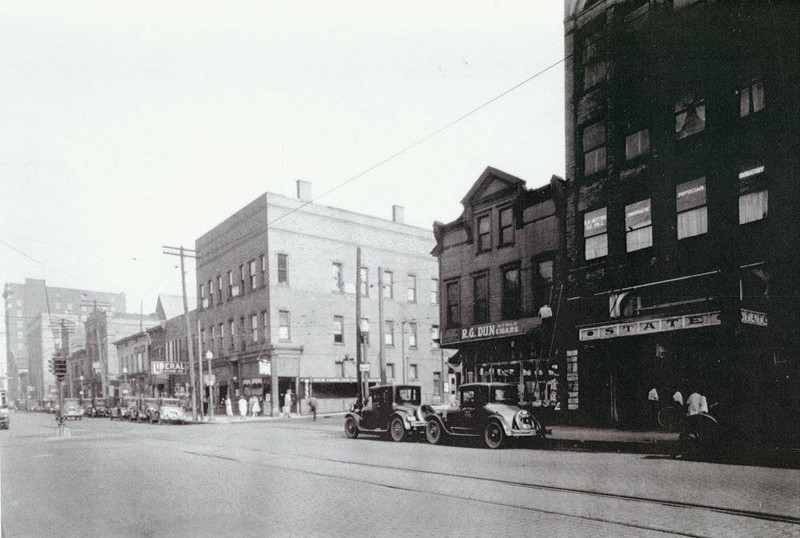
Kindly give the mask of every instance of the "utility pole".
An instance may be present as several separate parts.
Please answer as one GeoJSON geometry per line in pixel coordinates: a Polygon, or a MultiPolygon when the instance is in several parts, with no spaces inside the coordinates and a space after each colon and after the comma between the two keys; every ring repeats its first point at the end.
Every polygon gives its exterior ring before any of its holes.
{"type": "Polygon", "coordinates": [[[188,313],[188,302],[186,290],[186,285],[184,259],[186,257],[198,259],[196,251],[179,247],[161,246],[166,249],[177,250],[179,252],[172,252],[164,251],[164,254],[180,256],[180,261],[183,299],[184,313],[184,317],[190,376],[191,392],[192,418],[193,422],[197,420],[197,395],[194,362],[193,340],[191,337],[191,330],[188,313]]]}
{"type": "Polygon", "coordinates": [[[201,335],[201,324],[199,318],[197,321],[197,344],[198,366],[199,406],[199,412],[200,420],[204,421],[205,419],[202,402],[204,397],[203,365],[203,343],[201,335]]]}
{"type": "MultiPolygon", "coordinates": [[[[361,367],[362,359],[362,341],[363,337],[361,327],[361,288],[362,284],[361,277],[361,247],[357,247],[357,261],[356,266],[357,270],[356,285],[356,366],[357,376],[358,396],[359,406],[363,401],[363,391],[361,367]]],[[[342,369],[344,375],[344,365],[342,369]]]]}
{"type": "MultiPolygon", "coordinates": [[[[98,355],[98,359],[101,369],[101,391],[103,399],[108,398],[108,369],[107,362],[103,358],[100,334],[100,315],[95,301],[94,305],[96,342],[98,355]]],[[[105,317],[105,312],[103,312],[103,317],[105,317]]]]}
{"type": "Polygon", "coordinates": [[[382,267],[378,267],[378,274],[379,290],[378,294],[379,316],[379,363],[381,384],[383,385],[387,384],[385,349],[385,326],[383,302],[384,289],[383,272],[382,267]]]}

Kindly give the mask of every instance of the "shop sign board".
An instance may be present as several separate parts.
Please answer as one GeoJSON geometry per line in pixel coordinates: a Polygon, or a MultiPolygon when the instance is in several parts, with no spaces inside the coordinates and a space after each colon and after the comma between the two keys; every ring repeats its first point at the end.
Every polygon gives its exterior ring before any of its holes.
{"type": "Polygon", "coordinates": [[[768,325],[767,314],[765,313],[744,309],[741,309],[741,323],[753,325],[762,326],[766,327],[768,325]]]}
{"type": "Polygon", "coordinates": [[[152,361],[151,362],[151,373],[155,375],[164,374],[186,374],[188,370],[187,367],[186,362],[153,361],[152,361]]]}
{"type": "Polygon", "coordinates": [[[635,321],[625,323],[619,323],[588,328],[579,329],[579,340],[582,341],[641,335],[684,329],[690,329],[721,325],[720,312],[701,313],[635,321]]]}
{"type": "Polygon", "coordinates": [[[526,318],[488,323],[455,329],[447,329],[442,333],[441,344],[451,344],[459,342],[464,342],[506,337],[511,337],[523,335],[541,326],[541,318],[537,317],[533,318],[526,318]]]}

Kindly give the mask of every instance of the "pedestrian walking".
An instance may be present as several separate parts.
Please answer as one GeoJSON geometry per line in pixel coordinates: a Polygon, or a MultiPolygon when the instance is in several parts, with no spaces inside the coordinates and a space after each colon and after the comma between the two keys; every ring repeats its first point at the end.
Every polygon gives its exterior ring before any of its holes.
{"type": "Polygon", "coordinates": [[[252,416],[254,417],[258,415],[260,413],[261,409],[259,401],[257,397],[253,396],[253,402],[251,412],[252,410],[252,416]]]}
{"type": "Polygon", "coordinates": [[[229,396],[226,396],[225,403],[225,409],[227,417],[229,422],[232,420],[233,414],[232,404],[231,400],[229,396]]]}
{"type": "Polygon", "coordinates": [[[309,409],[312,416],[312,420],[316,422],[317,414],[317,403],[316,399],[312,397],[313,398],[309,398],[308,403],[309,409]]]}
{"type": "Polygon", "coordinates": [[[648,396],[648,402],[650,415],[649,418],[651,426],[656,426],[658,418],[659,402],[659,395],[657,389],[654,387],[649,390],[648,396]]]}
{"type": "Polygon", "coordinates": [[[240,398],[238,402],[239,413],[241,417],[242,421],[246,416],[247,412],[247,402],[244,397],[245,396],[240,396],[240,398]]]}
{"type": "Polygon", "coordinates": [[[290,413],[292,402],[292,394],[291,389],[288,389],[284,396],[284,401],[283,412],[284,418],[290,418],[290,413]]]}
{"type": "Polygon", "coordinates": [[[248,403],[248,407],[250,416],[255,416],[254,407],[256,405],[257,401],[256,397],[257,396],[253,395],[249,398],[248,403]]]}

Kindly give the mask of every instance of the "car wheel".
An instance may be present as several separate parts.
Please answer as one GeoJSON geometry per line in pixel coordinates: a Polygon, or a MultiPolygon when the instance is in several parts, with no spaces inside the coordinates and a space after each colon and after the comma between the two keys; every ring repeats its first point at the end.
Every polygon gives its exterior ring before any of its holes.
{"type": "Polygon", "coordinates": [[[503,444],[505,439],[505,434],[501,425],[495,421],[491,421],[485,427],[483,436],[485,447],[492,449],[500,448],[503,444]]]}
{"type": "Polygon", "coordinates": [[[437,420],[431,420],[427,422],[425,432],[427,441],[433,445],[441,444],[444,442],[445,434],[441,426],[437,420]]]}
{"type": "Polygon", "coordinates": [[[355,418],[351,416],[347,416],[345,423],[345,431],[348,438],[354,439],[358,436],[359,432],[357,424],[355,418]]]}
{"type": "Polygon", "coordinates": [[[153,414],[148,414],[149,422],[151,425],[154,424],[154,418],[153,414]]]}
{"type": "Polygon", "coordinates": [[[406,432],[405,427],[401,418],[396,417],[391,420],[389,431],[390,430],[391,439],[396,442],[401,442],[405,440],[406,436],[406,432]]]}

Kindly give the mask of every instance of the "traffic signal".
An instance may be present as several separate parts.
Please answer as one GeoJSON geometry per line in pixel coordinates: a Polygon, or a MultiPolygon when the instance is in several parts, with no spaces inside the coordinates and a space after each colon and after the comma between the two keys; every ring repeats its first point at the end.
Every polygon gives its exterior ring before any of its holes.
{"type": "Polygon", "coordinates": [[[66,375],[67,369],[67,362],[65,358],[61,357],[57,357],[53,359],[53,371],[58,381],[62,381],[66,375]]]}

